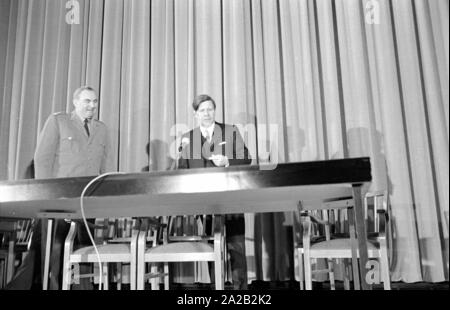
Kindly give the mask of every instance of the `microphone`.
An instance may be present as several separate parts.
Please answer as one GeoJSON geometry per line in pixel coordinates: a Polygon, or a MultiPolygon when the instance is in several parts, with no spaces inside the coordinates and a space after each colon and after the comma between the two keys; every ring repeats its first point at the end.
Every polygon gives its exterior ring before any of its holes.
{"type": "Polygon", "coordinates": [[[170,169],[171,170],[179,169],[178,168],[178,162],[182,156],[182,152],[185,147],[190,144],[190,139],[187,137],[183,137],[179,147],[178,146],[178,151],[176,157],[176,158],[172,163],[170,169]]]}
{"type": "Polygon", "coordinates": [[[190,143],[190,139],[186,137],[184,137],[184,139],[183,137],[180,145],[178,149],[178,152],[181,153],[184,148],[190,143]]]}

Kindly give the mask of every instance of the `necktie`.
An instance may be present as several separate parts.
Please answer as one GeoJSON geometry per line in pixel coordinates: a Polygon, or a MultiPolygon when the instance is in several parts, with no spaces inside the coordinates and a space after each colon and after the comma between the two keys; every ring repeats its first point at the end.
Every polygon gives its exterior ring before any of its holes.
{"type": "Polygon", "coordinates": [[[207,129],[205,132],[205,138],[208,143],[212,142],[211,141],[211,138],[209,134],[209,132],[207,129]]]}
{"type": "Polygon", "coordinates": [[[204,132],[206,133],[205,137],[206,141],[210,144],[210,152],[214,152],[214,144],[211,144],[212,140],[212,138],[209,133],[209,131],[204,132]]]}
{"type": "Polygon", "coordinates": [[[90,134],[88,124],[88,119],[85,119],[84,122],[84,127],[89,138],[90,134]]]}

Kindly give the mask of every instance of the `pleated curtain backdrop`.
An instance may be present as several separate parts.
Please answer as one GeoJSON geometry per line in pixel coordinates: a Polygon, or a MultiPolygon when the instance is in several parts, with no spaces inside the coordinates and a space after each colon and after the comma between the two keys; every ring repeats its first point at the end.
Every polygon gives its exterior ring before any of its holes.
{"type": "MultiPolygon", "coordinates": [[[[392,281],[448,281],[449,133],[448,85],[449,79],[449,0],[180,0],[0,0],[0,179],[13,180],[32,177],[31,164],[38,134],[50,112],[72,110],[71,95],[78,86],[88,84],[98,90],[100,103],[98,117],[109,126],[118,170],[126,172],[169,170],[176,151],[175,137],[194,126],[191,102],[196,94],[207,93],[216,100],[218,121],[239,124],[256,164],[260,161],[293,162],[364,156],[371,156],[373,179],[370,190],[389,189],[394,231],[394,255],[391,263],[392,281]],[[67,24],[68,15],[79,11],[79,23],[67,24]]],[[[295,278],[292,251],[291,214],[246,215],[247,250],[250,280],[291,280],[295,278]]]]}

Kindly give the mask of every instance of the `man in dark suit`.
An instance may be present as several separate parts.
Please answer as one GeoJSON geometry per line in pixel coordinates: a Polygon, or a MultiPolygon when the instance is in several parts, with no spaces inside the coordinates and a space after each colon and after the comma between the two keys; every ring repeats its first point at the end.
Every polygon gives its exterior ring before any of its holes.
{"type": "MultiPolygon", "coordinates": [[[[109,147],[109,142],[106,125],[93,118],[99,103],[94,89],[88,86],[84,86],[77,89],[73,95],[74,110],[70,114],[62,113],[54,113],[48,118],[39,136],[34,158],[36,180],[37,179],[90,176],[98,175],[112,170],[111,153],[109,147]]],[[[56,220],[54,226],[52,248],[50,260],[50,274],[49,289],[61,289],[61,269],[64,241],[70,226],[65,220],[56,220]]],[[[29,258],[19,270],[14,280],[8,287],[12,289],[25,289],[30,288],[32,275],[40,274],[32,267],[33,263],[29,258]]],[[[33,235],[32,245],[33,255],[38,256],[39,248],[39,243],[45,240],[46,231],[44,226],[41,235],[37,226],[33,235]]],[[[85,229],[82,225],[77,234],[77,245],[91,244],[85,229]]],[[[82,288],[90,288],[88,281],[82,280],[82,288]]],[[[39,257],[36,257],[35,262],[39,262],[39,257]]],[[[44,253],[44,247],[40,250],[44,253]]],[[[39,221],[39,226],[43,223],[39,221]]]]}
{"type": "MultiPolygon", "coordinates": [[[[188,132],[182,136],[181,155],[178,165],[180,169],[217,167],[227,167],[233,165],[247,165],[251,163],[251,159],[238,128],[232,125],[215,122],[215,117],[216,105],[213,99],[207,95],[201,95],[196,97],[193,103],[194,114],[199,126],[188,132]]],[[[227,248],[230,255],[233,285],[234,289],[247,289],[247,272],[245,252],[245,223],[243,214],[232,214],[226,216],[225,224],[226,228],[226,236],[227,248]]]]}

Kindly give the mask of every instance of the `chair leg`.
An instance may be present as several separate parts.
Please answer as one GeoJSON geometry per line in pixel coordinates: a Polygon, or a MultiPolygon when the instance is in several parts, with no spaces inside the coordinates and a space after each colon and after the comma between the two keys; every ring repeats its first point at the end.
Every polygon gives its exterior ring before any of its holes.
{"type": "MultiPolygon", "coordinates": [[[[136,273],[136,289],[139,290],[144,290],[145,288],[145,273],[146,269],[145,254],[145,239],[143,234],[139,234],[139,237],[136,246],[136,259],[135,257],[137,268],[135,275],[136,273]]],[[[133,266],[133,261],[132,264],[133,266]]]]}
{"type": "Polygon", "coordinates": [[[70,290],[72,274],[71,265],[72,264],[64,262],[63,266],[62,275],[63,276],[62,281],[62,290],[70,290]]]}
{"type": "Polygon", "coordinates": [[[306,290],[312,290],[312,274],[310,257],[308,253],[306,252],[305,251],[304,258],[304,268],[305,280],[305,284],[306,290]]]}
{"type": "Polygon", "coordinates": [[[154,290],[159,290],[159,278],[157,277],[158,271],[158,265],[156,264],[151,264],[150,271],[152,278],[150,279],[151,289],[154,290]]]}
{"type": "Polygon", "coordinates": [[[2,290],[6,285],[6,272],[4,267],[5,263],[4,259],[3,261],[0,261],[0,290],[2,290]]]}
{"type": "Polygon", "coordinates": [[[353,284],[354,290],[360,290],[361,288],[360,280],[359,276],[359,259],[357,258],[352,258],[352,270],[353,284]]]}
{"type": "Polygon", "coordinates": [[[381,243],[380,246],[380,270],[382,278],[384,289],[385,290],[391,290],[390,279],[389,260],[388,260],[386,244],[381,243]]]}
{"type": "Polygon", "coordinates": [[[335,290],[335,285],[334,268],[334,264],[333,259],[327,259],[327,262],[329,273],[330,286],[331,290],[335,290]]]}
{"type": "Polygon", "coordinates": [[[6,283],[9,283],[13,277],[15,264],[15,251],[14,253],[15,242],[13,241],[9,241],[7,259],[7,264],[6,279],[6,283]]]}
{"type": "MultiPolygon", "coordinates": [[[[122,276],[122,264],[120,263],[116,263],[117,284],[117,290],[121,290],[123,277],[122,276]]],[[[130,283],[131,281],[131,274],[130,276],[130,283]]]]}
{"type": "Polygon", "coordinates": [[[136,290],[137,284],[137,266],[136,262],[131,262],[130,265],[130,289],[132,290],[136,290]]]}
{"type": "Polygon", "coordinates": [[[215,289],[218,290],[223,290],[223,262],[222,260],[218,261],[216,260],[214,264],[215,268],[215,289]]]}
{"type": "Polygon", "coordinates": [[[43,290],[47,290],[48,288],[49,275],[50,263],[50,257],[52,241],[52,232],[54,219],[48,219],[47,222],[47,229],[46,231],[44,225],[42,225],[42,235],[46,237],[44,263],[43,285],[43,290]]]}
{"type": "Polygon", "coordinates": [[[166,261],[164,264],[164,288],[165,290],[169,290],[169,265],[166,261]]]}
{"type": "Polygon", "coordinates": [[[64,251],[63,259],[62,272],[62,290],[70,290],[71,283],[72,281],[72,265],[69,260],[69,253],[66,252],[68,251],[64,251]]]}
{"type": "Polygon", "coordinates": [[[346,290],[350,290],[350,264],[348,260],[349,259],[343,259],[344,267],[344,289],[346,290]]]}
{"type": "Polygon", "coordinates": [[[144,290],[145,286],[145,269],[146,263],[142,261],[138,260],[137,272],[136,277],[136,286],[137,290],[144,290]]]}
{"type": "MultiPolygon", "coordinates": [[[[223,260],[222,259],[220,263],[221,265],[221,284],[223,290],[225,287],[225,261],[223,260]]],[[[224,252],[222,257],[226,256],[224,252]]],[[[244,278],[247,279],[247,277],[244,278]]],[[[248,284],[249,283],[245,284],[248,285],[248,284]]]]}
{"type": "Polygon", "coordinates": [[[384,290],[391,290],[390,279],[390,275],[388,265],[386,268],[385,266],[387,265],[381,264],[381,269],[383,273],[383,282],[384,290]]]}
{"type": "Polygon", "coordinates": [[[109,278],[108,263],[103,263],[103,281],[103,290],[109,290],[109,278]]]}
{"type": "Polygon", "coordinates": [[[305,289],[304,284],[304,269],[303,256],[302,249],[298,248],[297,248],[298,266],[299,275],[300,289],[303,290],[305,289]]]}

